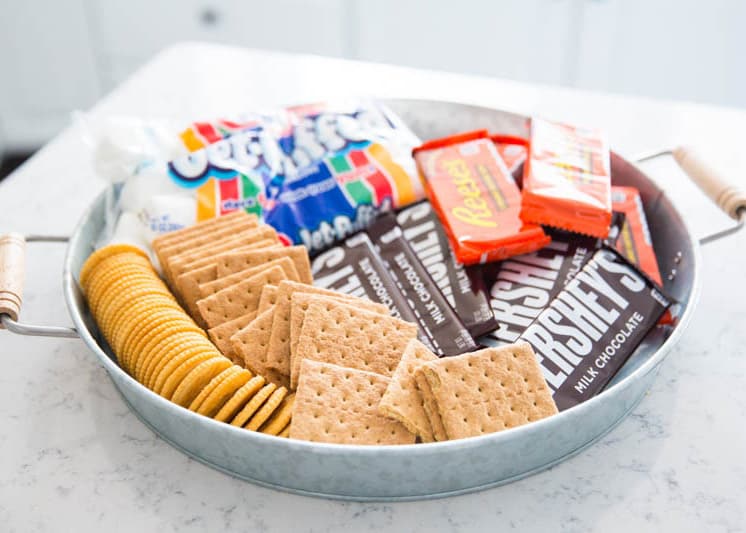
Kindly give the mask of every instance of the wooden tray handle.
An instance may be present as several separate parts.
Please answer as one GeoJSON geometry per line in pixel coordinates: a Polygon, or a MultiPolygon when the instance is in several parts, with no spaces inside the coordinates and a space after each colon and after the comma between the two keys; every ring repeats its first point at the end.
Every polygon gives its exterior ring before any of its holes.
{"type": "Polygon", "coordinates": [[[705,162],[700,157],[691,147],[681,146],[673,149],[673,157],[686,174],[696,183],[701,190],[727,214],[733,219],[738,220],[746,213],[746,191],[730,183],[721,175],[705,162]]]}
{"type": "MultiPolygon", "coordinates": [[[[0,314],[7,314],[16,322],[21,309],[23,288],[25,279],[25,240],[22,235],[14,233],[0,235],[0,314]]],[[[5,328],[0,320],[0,329],[5,328]]]]}

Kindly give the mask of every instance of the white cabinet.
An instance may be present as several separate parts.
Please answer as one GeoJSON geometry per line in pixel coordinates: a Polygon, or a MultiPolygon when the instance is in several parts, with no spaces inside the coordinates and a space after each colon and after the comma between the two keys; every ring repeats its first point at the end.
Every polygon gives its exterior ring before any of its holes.
{"type": "Polygon", "coordinates": [[[344,57],[615,92],[696,100],[746,107],[746,70],[742,53],[746,50],[746,2],[731,0],[456,0],[69,0],[63,3],[52,0],[0,1],[0,150],[41,145],[69,122],[70,110],[88,108],[96,99],[116,85],[159,50],[181,40],[203,40],[249,47],[344,57]]]}
{"type": "Polygon", "coordinates": [[[746,3],[738,0],[605,0],[586,2],[583,15],[576,86],[596,90],[644,95],[663,98],[702,101],[742,107],[746,105],[746,3]]]}
{"type": "Polygon", "coordinates": [[[352,41],[351,53],[361,59],[443,70],[502,77],[521,80],[554,83],[571,83],[576,59],[576,20],[578,2],[574,0],[462,0],[458,1],[446,0],[414,1],[410,0],[354,0],[354,9],[351,18],[357,22],[352,41]]]}
{"type": "Polygon", "coordinates": [[[345,56],[344,28],[345,20],[344,0],[283,0],[261,1],[239,0],[127,0],[100,0],[90,3],[91,15],[96,21],[95,35],[102,59],[101,71],[108,89],[119,83],[125,76],[161,49],[178,41],[195,40],[226,43],[240,46],[335,56],[345,56]]]}
{"type": "Polygon", "coordinates": [[[36,147],[53,136],[69,122],[71,110],[88,108],[99,98],[99,83],[94,60],[95,47],[92,42],[87,18],[82,0],[71,0],[63,2],[30,1],[3,2],[0,8],[0,138],[4,140],[5,150],[22,150],[36,147]]]}

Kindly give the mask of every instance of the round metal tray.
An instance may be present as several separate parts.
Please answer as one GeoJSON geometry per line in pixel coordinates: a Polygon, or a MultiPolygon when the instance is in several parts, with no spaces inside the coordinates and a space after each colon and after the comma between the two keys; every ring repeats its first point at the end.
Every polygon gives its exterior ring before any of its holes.
{"type": "MultiPolygon", "coordinates": [[[[75,279],[104,225],[105,197],[101,195],[83,216],[70,241],[64,268],[64,291],[70,315],[82,339],[101,362],[125,400],[141,420],[172,445],[205,464],[251,482],[301,494],[353,500],[410,500],[459,494],[507,483],[551,466],[582,450],[607,433],[633,409],[653,381],[659,364],[679,338],[691,316],[699,288],[699,247],[669,199],[637,168],[613,154],[612,172],[614,184],[635,186],[641,192],[662,273],[675,267],[678,275],[665,281],[665,291],[682,305],[679,323],[666,333],[659,329],[652,331],[607,389],[588,401],[552,417],[501,432],[463,440],[401,446],[366,446],[321,444],[284,439],[244,430],[195,414],[168,401],[139,384],[119,367],[98,331],[75,279]]],[[[444,102],[392,100],[387,102],[422,139],[478,128],[509,134],[525,134],[526,118],[497,110],[444,102]]]]}

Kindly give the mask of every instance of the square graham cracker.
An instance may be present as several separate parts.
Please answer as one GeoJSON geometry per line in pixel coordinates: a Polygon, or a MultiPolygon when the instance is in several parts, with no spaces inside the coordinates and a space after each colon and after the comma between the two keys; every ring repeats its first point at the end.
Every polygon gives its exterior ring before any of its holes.
{"type": "Polygon", "coordinates": [[[314,288],[324,292],[318,292],[296,291],[291,294],[290,309],[290,328],[289,332],[290,346],[290,368],[297,368],[296,357],[298,340],[307,308],[313,300],[324,301],[330,298],[341,302],[355,305],[362,309],[384,315],[389,315],[389,310],[386,305],[377,303],[364,298],[360,298],[324,289],[314,288]]]}
{"type": "MultiPolygon", "coordinates": [[[[215,246],[212,250],[204,251],[198,254],[193,254],[199,256],[188,261],[168,260],[169,265],[168,270],[172,279],[175,283],[179,276],[184,273],[209,264],[215,264],[215,257],[221,253],[232,252],[242,252],[282,245],[274,239],[261,239],[250,243],[238,238],[229,243],[225,242],[215,246]]],[[[176,257],[183,257],[183,254],[176,257]]]]}
{"type": "Polygon", "coordinates": [[[291,387],[295,388],[302,359],[311,359],[380,374],[388,377],[393,374],[409,341],[417,336],[418,330],[417,326],[393,317],[361,309],[357,306],[330,299],[310,303],[305,315],[299,336],[295,360],[296,367],[291,369],[291,387]]]}
{"type": "Polygon", "coordinates": [[[281,267],[274,266],[250,277],[241,282],[221,290],[213,295],[198,301],[197,306],[202,317],[207,324],[211,328],[248,313],[252,311],[256,311],[263,286],[270,284],[276,285],[287,277],[281,267]]]}
{"type": "Polygon", "coordinates": [[[251,227],[255,227],[259,225],[258,216],[242,212],[234,212],[227,215],[200,222],[194,225],[183,228],[156,236],[151,242],[151,246],[156,255],[161,266],[165,265],[165,256],[162,255],[162,250],[170,248],[173,245],[188,241],[196,237],[206,235],[224,228],[243,224],[251,227]]]}
{"type": "Polygon", "coordinates": [[[275,305],[277,300],[278,287],[274,285],[266,285],[262,290],[258,304],[257,311],[258,313],[262,313],[267,309],[275,305]]]}
{"type": "Polygon", "coordinates": [[[278,286],[275,313],[267,358],[269,365],[281,372],[290,375],[291,346],[290,342],[291,318],[291,300],[292,296],[300,293],[321,296],[352,304],[353,303],[364,309],[380,312],[382,308],[388,315],[388,307],[327,289],[320,288],[305,284],[289,281],[283,281],[278,286]]]}
{"type": "Polygon", "coordinates": [[[240,220],[253,221],[255,226],[259,224],[257,215],[247,213],[242,211],[234,211],[234,212],[215,218],[196,223],[196,224],[162,234],[154,238],[151,244],[154,249],[159,249],[184,240],[188,239],[197,235],[208,233],[219,227],[233,224],[240,220]]]}
{"type": "Polygon", "coordinates": [[[167,266],[170,258],[188,251],[238,234],[244,231],[257,227],[257,224],[252,220],[240,219],[232,224],[219,227],[211,231],[162,247],[157,253],[160,264],[164,272],[168,272],[167,266]]]}
{"type": "Polygon", "coordinates": [[[397,444],[413,444],[416,436],[398,422],[378,413],[378,404],[387,387],[389,379],[381,375],[316,361],[304,360],[301,366],[299,385],[295,398],[289,438],[328,443],[370,445],[397,444]]]}
{"type": "Polygon", "coordinates": [[[275,249],[256,251],[250,251],[235,253],[224,253],[216,257],[218,272],[218,277],[224,277],[229,275],[281,257],[289,257],[294,263],[299,274],[300,282],[310,284],[313,282],[308,254],[308,250],[303,245],[299,245],[275,249]]]}
{"type": "MultiPolygon", "coordinates": [[[[215,257],[210,257],[193,262],[188,265],[188,270],[176,278],[174,291],[178,294],[184,304],[194,316],[198,316],[197,301],[203,298],[200,289],[201,285],[206,284],[217,279],[217,265],[215,261],[215,257]]],[[[282,246],[281,244],[272,242],[267,240],[263,240],[250,245],[244,246],[240,249],[244,251],[282,246]]]]}
{"type": "Polygon", "coordinates": [[[246,314],[208,330],[208,334],[210,338],[220,351],[224,355],[240,366],[245,367],[244,359],[236,354],[231,341],[231,337],[254,320],[258,313],[255,311],[246,314]]]}
{"type": "Polygon", "coordinates": [[[201,298],[205,298],[214,294],[225,288],[229,287],[273,266],[280,266],[286,274],[287,279],[294,280],[299,280],[299,275],[294,264],[288,257],[282,257],[255,266],[228,276],[218,278],[214,280],[201,285],[199,288],[201,298]]]}
{"type": "MultiPolygon", "coordinates": [[[[238,233],[184,252],[167,259],[167,267],[172,279],[176,279],[181,274],[191,269],[190,266],[201,260],[212,258],[219,253],[236,250],[245,246],[267,241],[271,244],[277,241],[277,234],[273,227],[263,224],[257,227],[242,231],[238,233]]],[[[202,266],[207,263],[197,264],[197,266],[202,266]]]]}
{"type": "Polygon", "coordinates": [[[199,290],[200,285],[217,279],[217,263],[212,263],[180,275],[176,282],[178,289],[176,292],[180,294],[183,303],[192,317],[201,327],[205,328],[208,326],[201,317],[197,303],[201,298],[199,290]]]}
{"type": "Polygon", "coordinates": [[[434,441],[444,441],[448,440],[438,409],[435,399],[430,388],[427,380],[422,372],[421,366],[416,367],[414,376],[417,387],[423,402],[423,408],[425,412],[432,431],[434,441]]]}
{"type": "Polygon", "coordinates": [[[422,365],[418,370],[427,381],[448,439],[458,439],[500,431],[544,418],[558,412],[535,355],[529,343],[519,343],[496,348],[489,348],[452,357],[446,357],[422,365]]]}
{"type": "Polygon", "coordinates": [[[379,411],[384,415],[399,421],[411,432],[419,436],[423,442],[431,442],[435,440],[430,422],[424,407],[423,399],[418,389],[415,379],[415,370],[424,363],[437,360],[437,356],[418,340],[415,339],[409,342],[379,405],[379,411]]]}
{"type": "Polygon", "coordinates": [[[244,366],[278,386],[289,387],[289,378],[278,373],[266,365],[266,354],[273,317],[274,309],[270,308],[260,314],[251,322],[233,335],[230,339],[235,354],[244,360],[244,366]]]}

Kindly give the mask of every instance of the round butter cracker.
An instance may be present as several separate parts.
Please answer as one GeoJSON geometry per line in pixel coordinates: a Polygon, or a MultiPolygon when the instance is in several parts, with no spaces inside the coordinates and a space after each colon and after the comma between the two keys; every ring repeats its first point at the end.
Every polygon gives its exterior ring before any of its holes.
{"type": "Polygon", "coordinates": [[[97,266],[104,260],[109,257],[121,254],[128,254],[142,257],[149,260],[147,254],[139,248],[131,245],[123,244],[116,244],[107,246],[96,251],[87,258],[79,274],[79,279],[82,286],[85,287],[88,281],[90,275],[97,266]]]}
{"type": "Polygon", "coordinates": [[[233,396],[223,405],[213,419],[223,422],[227,422],[235,417],[235,416],[264,385],[266,381],[262,376],[255,376],[247,382],[247,383],[237,390],[233,396]]]}
{"type": "Polygon", "coordinates": [[[256,431],[264,424],[280,405],[284,399],[288,392],[285,387],[281,387],[274,391],[266,402],[254,415],[244,427],[249,430],[256,431]]]}
{"type": "MultiPolygon", "coordinates": [[[[182,375],[186,375],[191,361],[191,368],[196,367],[195,358],[198,354],[213,357],[215,357],[214,348],[201,342],[197,343],[189,340],[181,352],[174,354],[170,357],[160,359],[151,370],[149,376],[148,381],[152,386],[152,390],[160,395],[163,390],[168,379],[181,368],[182,375]],[[181,365],[186,365],[183,369],[181,365]]],[[[208,357],[201,359],[205,361],[208,357]]]]}
{"type": "Polygon", "coordinates": [[[121,356],[120,362],[124,364],[124,368],[128,371],[131,366],[134,350],[138,343],[145,342],[155,335],[159,335],[165,328],[172,328],[174,332],[193,331],[201,335],[204,331],[196,325],[184,318],[181,314],[172,309],[159,309],[136,321],[133,327],[127,332],[127,336],[122,340],[120,352],[117,354],[121,356]]]}
{"type": "Polygon", "coordinates": [[[268,383],[252,397],[236,416],[231,420],[231,425],[241,427],[248,421],[274,391],[278,387],[273,383],[268,383]]]}
{"type": "Polygon", "coordinates": [[[156,313],[165,309],[169,309],[176,313],[179,311],[167,306],[166,308],[156,302],[139,300],[126,309],[127,313],[117,320],[112,330],[109,338],[110,344],[117,353],[122,349],[124,342],[129,336],[131,331],[138,325],[144,322],[150,323],[150,317],[156,313]]]}
{"type": "Polygon", "coordinates": [[[234,365],[226,369],[213,378],[199,393],[196,398],[192,401],[188,407],[189,410],[196,412],[198,408],[211,393],[223,382],[240,371],[240,368],[234,365]]]}
{"type": "Polygon", "coordinates": [[[196,403],[195,412],[209,417],[213,417],[234,394],[254,376],[251,372],[240,367],[235,367],[239,370],[220,383],[201,403],[196,403]]]}
{"type": "Polygon", "coordinates": [[[277,435],[282,432],[282,430],[288,426],[291,420],[295,396],[295,393],[291,393],[285,397],[282,403],[261,428],[260,432],[273,435],[277,435]]]}
{"type": "Polygon", "coordinates": [[[133,377],[142,384],[147,370],[153,361],[153,359],[160,360],[165,350],[172,346],[191,342],[193,338],[193,333],[185,332],[168,335],[162,335],[157,338],[152,339],[147,346],[144,346],[134,363],[133,372],[133,377]]]}
{"type": "Polygon", "coordinates": [[[233,364],[229,359],[221,355],[217,356],[200,364],[191,371],[179,385],[174,392],[170,399],[175,403],[186,408],[209,382],[215,376],[233,364]]]}

